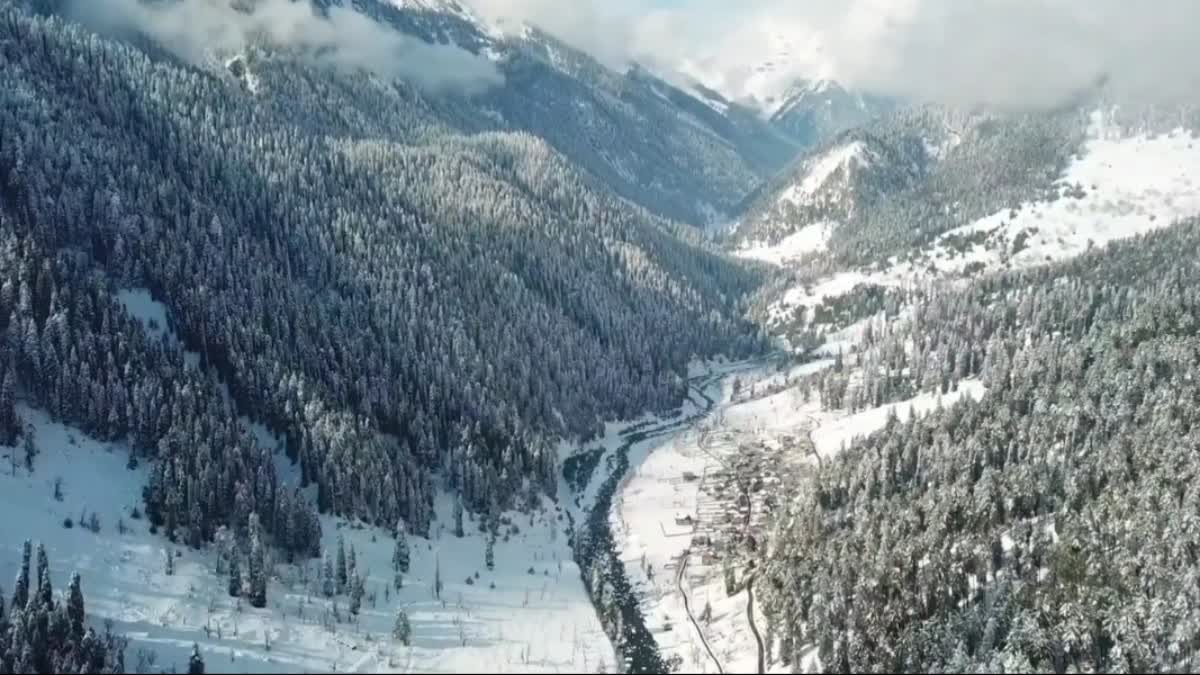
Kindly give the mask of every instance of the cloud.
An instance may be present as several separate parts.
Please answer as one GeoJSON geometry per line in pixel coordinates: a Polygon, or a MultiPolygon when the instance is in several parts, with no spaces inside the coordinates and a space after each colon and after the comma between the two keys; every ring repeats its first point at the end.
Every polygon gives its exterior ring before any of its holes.
{"type": "Polygon", "coordinates": [[[1200,60],[1194,57],[1194,46],[1200,38],[1200,3],[1195,0],[1156,0],[1150,4],[1119,0],[737,0],[469,0],[485,15],[532,21],[595,54],[610,65],[633,61],[690,75],[735,97],[782,89],[797,78],[834,77],[856,87],[910,98],[965,105],[1053,106],[1071,98],[1104,75],[1115,95],[1150,102],[1196,102],[1200,95],[1200,60]]]}
{"type": "Polygon", "coordinates": [[[163,46],[188,62],[199,63],[211,52],[240,51],[253,41],[292,50],[304,58],[340,69],[364,69],[382,77],[406,80],[428,90],[478,91],[503,83],[502,76],[491,61],[453,45],[434,45],[392,29],[354,10],[336,6],[330,7],[325,17],[315,13],[310,3],[287,0],[179,0],[149,4],[141,0],[73,0],[68,14],[100,31],[139,31],[151,36],[163,46]]]}

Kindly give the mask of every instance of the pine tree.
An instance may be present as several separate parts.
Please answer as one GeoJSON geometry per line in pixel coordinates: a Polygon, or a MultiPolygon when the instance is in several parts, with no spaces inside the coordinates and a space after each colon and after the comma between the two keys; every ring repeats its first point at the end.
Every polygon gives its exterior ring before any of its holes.
{"type": "Polygon", "coordinates": [[[249,586],[249,601],[252,607],[261,608],[266,607],[267,599],[267,589],[268,573],[266,569],[264,548],[261,542],[259,530],[256,522],[256,526],[252,528],[251,541],[251,547],[248,570],[249,586]]]}
{"type": "Polygon", "coordinates": [[[485,551],[485,563],[488,570],[494,570],[495,563],[494,556],[494,537],[489,536],[487,540],[485,551]]]}
{"type": "Polygon", "coordinates": [[[335,573],[332,558],[327,550],[324,555],[322,570],[322,592],[327,597],[333,597],[335,594],[335,573]]]}
{"type": "Polygon", "coordinates": [[[19,429],[14,408],[15,396],[15,377],[13,368],[8,368],[0,381],[0,445],[12,446],[16,439],[19,429]]]}
{"type": "Polygon", "coordinates": [[[348,574],[346,553],[343,538],[339,535],[337,547],[336,574],[337,593],[340,595],[346,592],[349,579],[348,574]]]}
{"type": "Polygon", "coordinates": [[[398,571],[395,572],[393,582],[395,590],[400,591],[403,587],[403,573],[398,571]]]}
{"type": "Polygon", "coordinates": [[[170,549],[164,548],[163,551],[165,563],[164,568],[164,573],[168,576],[173,576],[175,565],[174,561],[175,557],[173,552],[170,549]]]}
{"type": "Polygon", "coordinates": [[[34,471],[34,461],[38,453],[34,440],[32,431],[24,434],[23,445],[25,464],[26,470],[31,473],[34,471]]]}
{"type": "Polygon", "coordinates": [[[28,600],[30,587],[30,569],[32,550],[32,543],[27,539],[23,544],[22,562],[15,581],[13,598],[11,603],[14,610],[23,608],[28,604],[28,600]]]}
{"type": "Polygon", "coordinates": [[[397,610],[393,631],[393,638],[405,646],[409,646],[411,638],[411,626],[405,610],[401,608],[397,610]]]}
{"type": "Polygon", "coordinates": [[[440,556],[435,559],[435,573],[434,596],[436,599],[440,599],[440,596],[443,586],[440,573],[440,556]]]}
{"type": "Polygon", "coordinates": [[[205,669],[205,664],[202,657],[197,643],[193,643],[193,650],[189,660],[188,671],[188,675],[204,675],[205,669]]]}
{"type": "Polygon", "coordinates": [[[348,582],[351,582],[357,576],[357,564],[355,548],[353,544],[350,544],[347,562],[347,572],[348,582]]]}
{"type": "Polygon", "coordinates": [[[229,563],[228,592],[231,597],[239,597],[242,592],[243,582],[240,567],[240,557],[235,549],[230,552],[229,563]]]}
{"type": "Polygon", "coordinates": [[[410,556],[405,534],[401,530],[396,537],[395,545],[392,562],[394,570],[404,573],[409,572],[410,556]]]}
{"type": "Polygon", "coordinates": [[[67,613],[70,624],[70,634],[77,641],[83,638],[85,627],[85,612],[84,601],[81,586],[81,577],[76,571],[71,577],[68,590],[67,613]]]}
{"type": "Polygon", "coordinates": [[[454,530],[454,535],[459,538],[464,537],[463,516],[463,508],[461,500],[455,500],[454,511],[454,519],[455,523],[454,530]]]}
{"type": "Polygon", "coordinates": [[[358,615],[361,608],[362,599],[365,594],[365,586],[362,577],[356,575],[350,580],[349,599],[349,610],[352,615],[358,615]]]}
{"type": "Polygon", "coordinates": [[[39,542],[37,547],[38,599],[42,606],[48,611],[52,610],[54,606],[54,600],[49,571],[48,558],[43,544],[39,542]]]}

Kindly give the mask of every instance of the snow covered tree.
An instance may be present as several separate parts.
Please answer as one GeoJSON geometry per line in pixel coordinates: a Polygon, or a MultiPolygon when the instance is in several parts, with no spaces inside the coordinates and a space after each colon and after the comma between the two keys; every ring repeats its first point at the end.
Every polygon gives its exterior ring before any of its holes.
{"type": "Polygon", "coordinates": [[[357,564],[355,548],[352,543],[350,544],[347,560],[347,574],[348,580],[352,580],[357,574],[357,564]]]}
{"type": "Polygon", "coordinates": [[[464,511],[461,499],[456,499],[454,506],[454,535],[459,538],[464,537],[463,515],[464,517],[463,510],[464,511]]]}
{"type": "Polygon", "coordinates": [[[723,567],[723,575],[725,588],[727,595],[731,597],[736,594],[739,590],[736,577],[736,572],[731,560],[727,558],[723,567]]]}
{"type": "Polygon", "coordinates": [[[32,473],[34,469],[34,462],[38,452],[33,436],[32,432],[28,431],[24,434],[23,443],[23,448],[25,467],[28,472],[32,473]]]}
{"type": "Polygon", "coordinates": [[[398,528],[392,561],[394,570],[404,573],[409,572],[410,559],[410,555],[406,536],[402,528],[398,528]]]}
{"type": "Polygon", "coordinates": [[[39,542],[37,546],[38,601],[48,612],[54,608],[54,596],[50,579],[48,557],[43,544],[39,542]]]}
{"type": "Polygon", "coordinates": [[[14,610],[23,608],[27,605],[30,591],[30,570],[32,551],[32,544],[29,540],[25,540],[22,549],[22,561],[19,568],[14,585],[14,591],[12,601],[12,606],[14,610]]]}
{"type": "Polygon", "coordinates": [[[440,556],[435,557],[435,575],[433,591],[435,599],[440,599],[443,587],[440,570],[440,556]]]}
{"type": "Polygon", "coordinates": [[[4,370],[3,374],[0,378],[0,445],[13,446],[20,431],[20,424],[14,409],[15,399],[15,388],[16,384],[14,369],[10,367],[4,370]]]}
{"type": "Polygon", "coordinates": [[[336,590],[336,581],[334,567],[332,559],[328,551],[326,551],[323,559],[321,576],[322,580],[322,592],[327,598],[335,596],[336,590]]]}
{"type": "Polygon", "coordinates": [[[493,536],[488,536],[485,549],[485,564],[488,570],[493,570],[495,566],[494,551],[494,542],[495,540],[493,536]]]}
{"type": "Polygon", "coordinates": [[[403,574],[402,572],[396,571],[393,578],[393,587],[398,591],[402,589],[404,581],[403,574]]]}
{"type": "Polygon", "coordinates": [[[399,608],[397,612],[392,634],[394,639],[406,646],[410,645],[412,630],[407,614],[403,608],[399,608]]]}
{"type": "Polygon", "coordinates": [[[229,555],[228,572],[228,594],[232,597],[240,597],[243,587],[243,581],[240,566],[240,556],[236,550],[231,550],[229,555]]]}
{"type": "Polygon", "coordinates": [[[189,659],[188,668],[188,675],[204,675],[205,671],[205,664],[201,654],[197,643],[193,643],[193,648],[192,653],[189,659]]]}
{"type": "Polygon", "coordinates": [[[81,577],[76,571],[71,577],[68,589],[67,612],[70,624],[70,633],[74,640],[81,640],[85,630],[85,613],[84,600],[81,588],[81,577]]]}
{"type": "Polygon", "coordinates": [[[175,556],[173,551],[168,548],[163,548],[164,564],[164,574],[168,576],[173,576],[175,569],[175,556]]]}
{"type": "Polygon", "coordinates": [[[337,543],[336,578],[336,588],[339,595],[345,593],[347,589],[349,578],[348,574],[346,552],[343,538],[339,535],[337,543]]]}
{"type": "Polygon", "coordinates": [[[251,514],[251,544],[248,568],[249,600],[251,606],[258,608],[265,608],[267,601],[267,587],[269,572],[266,568],[265,549],[262,542],[256,514],[251,514]]]}
{"type": "Polygon", "coordinates": [[[349,597],[349,610],[351,614],[357,616],[361,608],[362,600],[365,594],[365,586],[363,577],[356,575],[350,580],[349,597]]]}

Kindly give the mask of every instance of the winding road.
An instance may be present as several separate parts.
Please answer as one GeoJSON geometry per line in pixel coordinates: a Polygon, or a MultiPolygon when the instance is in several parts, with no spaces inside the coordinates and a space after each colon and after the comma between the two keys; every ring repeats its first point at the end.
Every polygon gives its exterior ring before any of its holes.
{"type": "Polygon", "coordinates": [[[755,573],[753,573],[747,578],[746,589],[748,597],[747,610],[747,618],[748,622],[757,644],[757,671],[759,675],[765,675],[765,648],[763,640],[757,628],[756,621],[754,617],[754,601],[753,586],[755,579],[755,573]]]}
{"type": "Polygon", "coordinates": [[[676,573],[676,587],[683,599],[686,614],[694,628],[710,658],[716,666],[718,673],[724,675],[725,671],[721,663],[709,645],[705,635],[699,624],[695,618],[691,609],[689,597],[683,588],[682,582],[690,556],[690,551],[686,551],[682,554],[679,566],[676,573]]]}

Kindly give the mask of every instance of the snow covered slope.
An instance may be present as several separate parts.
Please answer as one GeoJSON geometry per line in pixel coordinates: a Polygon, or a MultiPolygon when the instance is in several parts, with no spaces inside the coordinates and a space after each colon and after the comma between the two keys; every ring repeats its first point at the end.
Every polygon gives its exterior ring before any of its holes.
{"type": "Polygon", "coordinates": [[[781,266],[785,266],[799,259],[804,255],[825,250],[830,235],[836,224],[829,222],[819,222],[803,226],[774,245],[763,242],[750,243],[735,251],[736,256],[749,259],[759,260],[781,266]]]}
{"type": "MultiPolygon", "coordinates": [[[[194,642],[199,644],[209,672],[595,672],[616,669],[616,656],[585,590],[566,537],[569,523],[561,508],[546,499],[532,515],[512,513],[504,517],[492,572],[485,565],[486,538],[467,514],[464,538],[453,536],[453,502],[441,494],[430,540],[409,536],[411,567],[401,591],[392,590],[392,533],[330,517],[322,518],[325,549],[335,551],[339,537],[354,547],[368,596],[358,620],[351,622],[345,595],[327,601],[318,587],[318,559],[291,565],[275,560],[265,609],[256,609],[226,594],[227,576],[217,573],[217,556],[212,546],[198,551],[171,543],[141,515],[141,493],[147,479],[144,465],[131,468],[129,449],[121,443],[103,443],[72,427],[54,422],[43,412],[20,404],[17,411],[39,450],[30,473],[25,469],[23,448],[0,448],[0,579],[14,578],[25,538],[45,543],[51,560],[53,580],[62,588],[73,571],[81,572],[89,621],[98,626],[112,620],[115,630],[131,638],[126,664],[182,672],[194,642]],[[396,611],[405,609],[414,632],[410,648],[391,638],[396,611]],[[80,527],[94,513],[99,522],[99,533],[80,527]],[[176,556],[173,575],[166,574],[166,551],[176,556]],[[440,600],[434,597],[433,585],[438,573],[444,585],[440,600]],[[60,486],[61,500],[54,499],[56,482],[60,486]]],[[[117,292],[117,298],[153,336],[176,344],[166,308],[142,288],[117,292]]],[[[243,417],[241,423],[266,448],[279,443],[267,428],[243,417]]],[[[293,486],[300,476],[284,455],[276,455],[280,479],[293,486]]],[[[200,357],[189,353],[188,362],[194,367],[200,357]]]]}
{"type": "MultiPolygon", "coordinates": [[[[943,278],[958,278],[1011,268],[1031,267],[1073,257],[1095,246],[1155,230],[1200,213],[1200,140],[1190,131],[1180,129],[1164,134],[1123,135],[1107,122],[1106,115],[1097,111],[1092,117],[1088,140],[1054,185],[1054,198],[1031,200],[966,223],[943,234],[926,247],[870,269],[847,270],[788,289],[777,299],[770,312],[777,318],[787,317],[795,306],[812,306],[846,293],[861,284],[895,287],[915,286],[943,278]]],[[[786,240],[773,246],[757,246],[741,253],[759,259],[785,261],[796,243],[786,240]]]]}
{"type": "MultiPolygon", "coordinates": [[[[616,666],[615,654],[600,626],[567,543],[565,520],[558,507],[546,501],[534,515],[510,514],[495,547],[495,571],[485,568],[485,536],[468,520],[463,539],[451,534],[453,505],[443,494],[431,540],[410,536],[411,568],[401,592],[391,591],[394,539],[383,531],[326,517],[322,522],[326,549],[334,551],[339,536],[355,548],[368,595],[358,620],[350,623],[345,595],[329,601],[318,592],[316,559],[296,566],[275,561],[265,609],[255,609],[226,594],[227,577],[216,573],[216,555],[211,547],[199,551],[172,544],[161,534],[152,534],[139,511],[146,474],[142,467],[129,468],[129,450],[120,443],[102,443],[71,427],[56,423],[42,412],[20,405],[17,412],[33,434],[38,451],[32,474],[25,469],[22,448],[0,448],[0,579],[13,579],[19,563],[21,542],[28,538],[46,544],[54,582],[62,589],[73,570],[81,573],[89,621],[98,626],[107,620],[132,640],[125,660],[132,669],[152,658],[160,669],[183,672],[194,641],[199,644],[209,672],[530,672],[595,671],[616,666]],[[406,610],[413,629],[412,647],[405,647],[390,637],[397,609],[406,610]],[[99,521],[99,533],[79,526],[94,513],[99,521]],[[434,577],[439,572],[444,585],[440,600],[433,598],[434,577]],[[173,575],[166,574],[166,551],[176,554],[173,575]],[[54,499],[56,482],[60,484],[61,500],[54,499]]],[[[155,318],[154,304],[134,291],[125,296],[143,311],[141,318],[155,318]]],[[[249,424],[250,431],[269,436],[264,427],[249,424]]]]}

